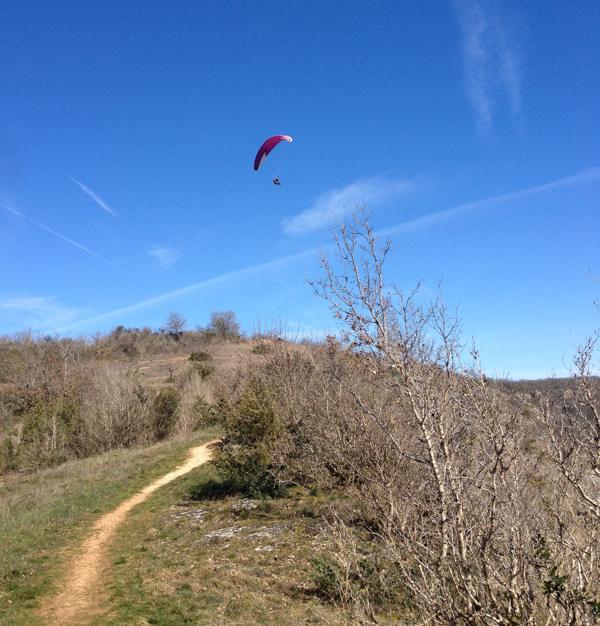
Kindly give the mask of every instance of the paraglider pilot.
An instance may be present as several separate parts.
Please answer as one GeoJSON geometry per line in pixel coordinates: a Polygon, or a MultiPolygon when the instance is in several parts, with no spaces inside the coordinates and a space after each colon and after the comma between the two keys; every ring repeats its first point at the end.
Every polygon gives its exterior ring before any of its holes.
{"type": "MultiPolygon", "coordinates": [[[[289,143],[293,141],[292,137],[285,135],[274,135],[265,140],[259,149],[255,157],[254,164],[254,171],[258,170],[268,155],[280,142],[285,141],[289,143]]],[[[278,175],[272,179],[273,184],[277,186],[282,184],[278,175]]]]}

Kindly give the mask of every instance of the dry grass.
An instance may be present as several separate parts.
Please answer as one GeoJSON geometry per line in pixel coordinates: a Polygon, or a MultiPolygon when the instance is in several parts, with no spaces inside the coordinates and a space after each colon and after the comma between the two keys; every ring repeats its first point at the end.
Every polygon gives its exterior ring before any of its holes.
{"type": "MultiPolygon", "coordinates": [[[[225,340],[212,342],[202,346],[202,351],[209,355],[210,365],[214,367],[214,373],[211,377],[212,386],[220,387],[232,380],[242,376],[253,366],[260,362],[263,356],[257,346],[271,346],[273,342],[269,340],[247,340],[229,341],[225,340]]],[[[122,367],[125,362],[128,367],[137,371],[145,384],[154,387],[161,387],[175,383],[184,378],[186,373],[190,366],[190,352],[183,349],[174,354],[166,355],[162,354],[154,355],[148,355],[142,358],[119,359],[105,359],[104,362],[109,366],[122,367]]]]}

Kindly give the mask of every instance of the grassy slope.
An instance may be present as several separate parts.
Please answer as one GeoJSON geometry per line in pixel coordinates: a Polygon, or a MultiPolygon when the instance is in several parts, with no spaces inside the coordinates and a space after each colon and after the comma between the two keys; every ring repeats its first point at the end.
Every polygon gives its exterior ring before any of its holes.
{"type": "Polygon", "coordinates": [[[113,577],[111,588],[113,606],[110,614],[100,617],[97,625],[155,624],[166,626],[193,624],[197,626],[266,624],[279,626],[307,624],[337,625],[346,623],[340,610],[322,602],[310,592],[311,558],[321,550],[312,515],[320,501],[300,490],[283,499],[259,502],[257,508],[250,511],[234,509],[240,498],[235,496],[206,499],[207,489],[216,479],[212,466],[208,465],[195,470],[180,480],[161,489],[152,499],[134,510],[119,532],[119,537],[112,547],[113,577]],[[205,536],[214,529],[243,528],[230,537],[209,539],[205,536]]]}
{"type": "Polygon", "coordinates": [[[35,624],[34,611],[41,595],[47,594],[59,580],[64,558],[83,536],[99,515],[113,508],[121,501],[156,477],[169,471],[185,458],[186,451],[191,445],[214,438],[216,433],[208,431],[190,441],[173,441],[142,449],[118,450],[96,457],[70,462],[58,467],[29,474],[0,477],[0,624],[35,624]]]}

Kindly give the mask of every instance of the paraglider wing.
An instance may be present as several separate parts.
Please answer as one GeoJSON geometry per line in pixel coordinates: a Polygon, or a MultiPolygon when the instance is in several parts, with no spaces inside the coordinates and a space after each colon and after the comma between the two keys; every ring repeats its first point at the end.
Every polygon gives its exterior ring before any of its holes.
{"type": "Polygon", "coordinates": [[[273,149],[276,146],[282,141],[292,142],[292,137],[284,135],[276,135],[266,139],[258,151],[255,158],[254,163],[254,170],[258,170],[268,155],[273,149]]]}

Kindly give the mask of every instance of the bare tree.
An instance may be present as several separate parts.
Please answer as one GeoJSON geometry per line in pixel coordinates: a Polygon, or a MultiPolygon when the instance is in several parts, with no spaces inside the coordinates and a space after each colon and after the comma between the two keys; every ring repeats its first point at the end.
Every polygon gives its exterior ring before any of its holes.
{"type": "Polygon", "coordinates": [[[232,311],[211,312],[209,329],[218,336],[224,338],[237,338],[240,334],[240,326],[236,319],[236,314],[232,311]]]}
{"type": "Polygon", "coordinates": [[[187,321],[184,316],[180,313],[175,311],[170,313],[167,319],[165,330],[172,336],[178,340],[181,336],[183,331],[186,325],[187,321]]]}
{"type": "Polygon", "coordinates": [[[600,618],[600,382],[593,374],[593,359],[598,339],[597,335],[590,338],[578,348],[574,361],[574,388],[566,391],[560,404],[543,397],[538,399],[537,415],[545,429],[545,450],[551,464],[554,489],[546,498],[547,506],[552,512],[540,533],[537,558],[544,575],[548,594],[553,602],[550,608],[557,622],[572,624],[587,623],[590,615],[600,618]]]}
{"type": "MultiPolygon", "coordinates": [[[[555,431],[549,466],[540,445],[529,437],[533,425],[523,399],[509,396],[483,374],[476,349],[467,350],[461,340],[458,319],[447,310],[441,298],[422,306],[416,290],[407,294],[386,284],[383,270],[390,243],[380,246],[365,213],[358,213],[350,224],[342,227],[336,241],[336,258],[323,260],[324,278],[312,284],[317,294],[328,302],[334,316],[344,324],[340,342],[330,337],[325,352],[316,358],[283,348],[274,351],[266,368],[287,421],[286,433],[273,448],[282,473],[304,475],[325,485],[335,483],[350,491],[369,522],[371,536],[378,551],[367,567],[353,538],[352,526],[339,519],[332,526],[332,556],[341,586],[339,596],[361,624],[376,620],[375,604],[364,594],[374,587],[392,593],[402,588],[415,612],[424,622],[439,624],[592,624],[598,613],[597,502],[597,413],[586,385],[579,390],[579,429],[569,426],[573,438],[565,440],[562,430],[555,431]],[[560,503],[565,497],[578,498],[581,504],[564,513],[560,503]],[[372,582],[373,563],[379,563],[379,583],[372,582]]],[[[557,423],[546,413],[551,429],[557,423]]]]}

